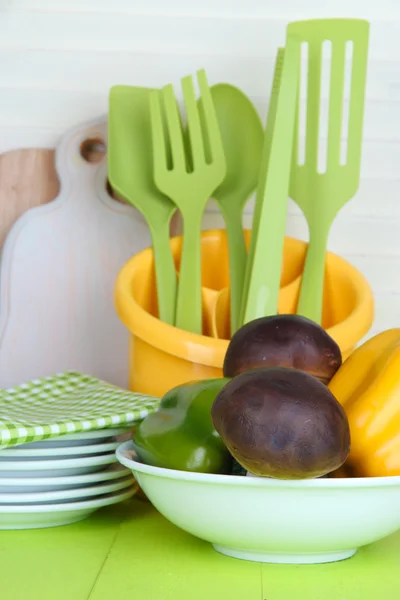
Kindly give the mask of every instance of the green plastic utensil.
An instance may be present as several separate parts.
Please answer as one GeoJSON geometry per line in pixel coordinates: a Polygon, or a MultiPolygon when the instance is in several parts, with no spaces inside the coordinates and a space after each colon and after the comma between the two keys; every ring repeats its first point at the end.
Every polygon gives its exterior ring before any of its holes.
{"type": "Polygon", "coordinates": [[[298,115],[290,187],[290,195],[303,211],[309,225],[309,244],[304,268],[297,312],[321,324],[322,318],[325,260],[329,230],[337,213],[355,194],[359,186],[366,77],[369,34],[369,22],[357,19],[318,19],[309,21],[290,23],[287,34],[295,36],[308,47],[308,69],[304,163],[298,152],[301,122],[298,115]],[[321,153],[320,110],[322,92],[323,44],[328,40],[331,46],[328,128],[326,143],[326,167],[318,170],[318,164],[321,153]],[[347,119],[347,156],[341,160],[342,139],[346,137],[344,131],[344,113],[346,62],[346,54],[352,46],[352,59],[349,112],[347,119]]]}
{"type": "Polygon", "coordinates": [[[169,230],[171,218],[176,210],[176,206],[155,187],[153,175],[149,102],[150,89],[125,86],[115,86],[110,90],[109,101],[108,134],[108,175],[110,183],[117,193],[141,212],[148,224],[151,233],[155,260],[158,305],[160,319],[174,325],[175,315],[177,281],[175,267],[170,247],[169,230]]]}
{"type": "Polygon", "coordinates": [[[263,153],[259,178],[249,254],[246,271],[242,308],[242,324],[262,316],[277,314],[278,304],[287,207],[296,109],[296,102],[299,72],[299,64],[300,46],[296,39],[288,37],[286,48],[279,48],[277,56],[273,84],[264,139],[263,153]]]}
{"type": "Polygon", "coordinates": [[[192,78],[188,76],[182,79],[182,89],[187,118],[188,139],[184,139],[182,124],[172,85],[168,85],[160,91],[152,91],[150,95],[150,108],[152,128],[154,170],[154,179],[157,187],[173,201],[181,212],[183,219],[183,238],[177,299],[176,326],[191,332],[202,334],[201,259],[201,247],[200,238],[203,213],[208,200],[225,176],[226,170],[224,152],[213,102],[207,81],[205,71],[201,70],[197,74],[203,109],[202,114],[198,109],[192,78]],[[171,153],[171,162],[168,161],[169,149],[171,153]],[[163,116],[163,109],[165,113],[165,123],[163,116]]]}
{"type": "Polygon", "coordinates": [[[229,84],[221,83],[210,87],[224,148],[227,172],[224,180],[214,193],[213,197],[218,204],[225,221],[228,241],[229,257],[231,309],[231,335],[235,332],[239,324],[239,314],[245,274],[247,255],[242,222],[244,205],[257,187],[263,144],[263,127],[257,111],[248,97],[238,88],[229,84]]]}

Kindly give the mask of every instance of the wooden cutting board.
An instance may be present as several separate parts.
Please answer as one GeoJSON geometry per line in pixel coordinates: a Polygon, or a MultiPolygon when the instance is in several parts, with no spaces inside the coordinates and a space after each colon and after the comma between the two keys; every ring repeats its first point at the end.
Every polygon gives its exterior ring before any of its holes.
{"type": "MultiPolygon", "coordinates": [[[[9,196],[3,192],[0,196],[1,241],[11,226],[4,244],[0,265],[0,386],[7,387],[38,377],[69,369],[80,370],[126,388],[128,380],[128,334],[114,312],[113,287],[117,272],[129,257],[151,243],[148,229],[140,214],[133,208],[112,198],[107,188],[106,161],[106,120],[102,118],[81,125],[66,133],[56,151],[56,167],[61,189],[53,201],[48,202],[57,190],[58,183],[54,173],[49,177],[52,156],[50,151],[35,155],[22,153],[19,157],[27,171],[38,170],[34,186],[38,197],[27,193],[28,182],[22,171],[8,188],[9,196]]],[[[0,176],[7,177],[7,163],[12,157],[5,157],[2,161],[0,176]]]]}
{"type": "Polygon", "coordinates": [[[0,254],[7,234],[17,219],[29,209],[54,200],[59,191],[59,182],[54,163],[55,150],[39,149],[25,149],[10,152],[0,155],[0,254]]]}

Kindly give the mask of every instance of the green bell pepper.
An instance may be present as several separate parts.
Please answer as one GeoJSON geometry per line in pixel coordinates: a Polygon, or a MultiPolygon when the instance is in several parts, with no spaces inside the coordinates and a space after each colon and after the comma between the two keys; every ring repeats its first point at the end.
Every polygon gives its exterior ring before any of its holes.
{"type": "Polygon", "coordinates": [[[188,383],[173,388],[162,398],[158,410],[145,418],[138,426],[134,435],[133,441],[139,455],[145,463],[155,466],[179,470],[209,473],[226,473],[230,471],[232,460],[231,456],[220,436],[215,430],[211,420],[211,407],[216,396],[229,380],[224,378],[202,380],[188,383]]]}

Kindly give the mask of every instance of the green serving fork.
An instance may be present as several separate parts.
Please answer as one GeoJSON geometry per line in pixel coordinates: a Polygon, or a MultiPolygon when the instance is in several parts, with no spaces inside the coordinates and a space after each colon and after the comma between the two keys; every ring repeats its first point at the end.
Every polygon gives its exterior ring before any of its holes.
{"type": "Polygon", "coordinates": [[[159,318],[170,324],[174,324],[175,316],[177,281],[175,267],[170,246],[170,222],[176,208],[169,198],[162,194],[154,184],[153,173],[150,125],[149,98],[150,89],[127,86],[116,86],[111,89],[109,98],[108,137],[108,175],[111,186],[119,195],[140,211],[147,221],[151,233],[155,264],[159,318]]]}
{"type": "MultiPolygon", "coordinates": [[[[309,225],[309,245],[303,272],[300,295],[297,312],[321,324],[322,318],[323,292],[326,251],[329,231],[336,214],[355,194],[359,186],[369,33],[369,22],[356,19],[316,19],[291,23],[288,27],[288,34],[296,37],[308,47],[308,76],[306,110],[305,154],[304,163],[298,151],[301,124],[299,115],[297,121],[293,161],[291,174],[290,195],[303,211],[309,225]],[[327,40],[331,46],[330,81],[326,168],[320,173],[318,169],[318,161],[321,151],[320,112],[321,94],[321,76],[323,60],[323,44],[327,40]],[[347,119],[347,156],[341,161],[341,147],[343,135],[346,49],[352,47],[352,59],[349,113],[347,119]]],[[[301,100],[299,93],[299,112],[301,100]]]]}
{"type": "Polygon", "coordinates": [[[152,130],[154,173],[154,180],[158,188],[176,204],[183,217],[183,241],[180,268],[175,325],[178,327],[201,335],[202,329],[201,263],[201,228],[204,209],[211,195],[225,177],[226,167],[223,147],[211,94],[204,69],[197,72],[203,110],[199,111],[191,75],[181,79],[187,118],[188,139],[185,138],[179,112],[172,85],[168,85],[160,91],[152,91],[150,95],[150,107],[152,130]],[[170,149],[171,162],[167,161],[170,149]]]}
{"type": "Polygon", "coordinates": [[[290,175],[290,168],[292,156],[299,70],[300,45],[296,39],[288,36],[285,49],[279,48],[277,56],[273,84],[264,139],[264,143],[249,252],[246,271],[244,291],[242,299],[242,325],[256,318],[277,313],[279,294],[290,175]]]}

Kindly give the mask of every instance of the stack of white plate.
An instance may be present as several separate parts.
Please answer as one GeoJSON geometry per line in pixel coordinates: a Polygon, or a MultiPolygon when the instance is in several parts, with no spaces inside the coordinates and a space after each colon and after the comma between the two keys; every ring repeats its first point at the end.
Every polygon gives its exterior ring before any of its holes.
{"type": "Polygon", "coordinates": [[[130,470],[117,463],[115,450],[129,430],[120,428],[77,433],[44,441],[30,443],[0,450],[0,529],[23,529],[49,527],[67,524],[82,520],[98,509],[130,498],[137,491],[137,485],[130,470]]]}

